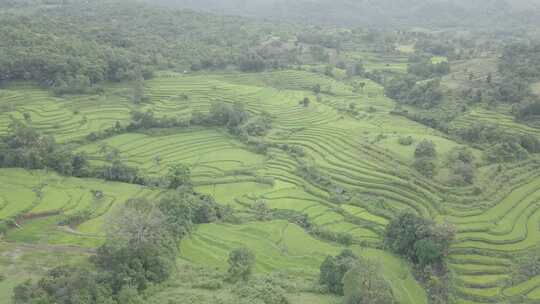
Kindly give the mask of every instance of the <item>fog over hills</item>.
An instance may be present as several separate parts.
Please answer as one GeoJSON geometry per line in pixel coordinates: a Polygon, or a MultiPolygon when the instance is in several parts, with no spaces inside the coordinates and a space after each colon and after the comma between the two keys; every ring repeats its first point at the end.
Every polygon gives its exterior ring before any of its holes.
{"type": "Polygon", "coordinates": [[[443,27],[459,25],[464,26],[511,26],[521,24],[526,20],[531,22],[540,23],[540,2],[533,0],[158,0],[152,2],[164,5],[226,14],[237,15],[319,24],[366,26],[436,26],[443,27]]]}

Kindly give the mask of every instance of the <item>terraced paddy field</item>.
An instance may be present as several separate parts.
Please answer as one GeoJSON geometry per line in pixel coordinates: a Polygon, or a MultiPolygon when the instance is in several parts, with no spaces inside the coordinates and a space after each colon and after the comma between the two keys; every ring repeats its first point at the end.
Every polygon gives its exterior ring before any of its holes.
{"type": "Polygon", "coordinates": [[[68,96],[61,98],[55,97],[48,91],[36,85],[23,83],[16,83],[0,89],[0,127],[0,134],[5,133],[13,119],[25,121],[33,127],[48,135],[53,135],[57,141],[64,142],[80,139],[93,132],[98,132],[111,127],[118,121],[123,122],[129,121],[132,106],[125,94],[126,89],[117,90],[112,88],[106,94],[87,96],[68,96]]]}
{"type": "Polygon", "coordinates": [[[42,244],[75,245],[89,248],[93,248],[102,243],[104,238],[102,230],[103,220],[116,205],[121,204],[131,197],[141,197],[154,198],[160,195],[159,191],[129,184],[106,182],[101,180],[70,178],[63,177],[56,174],[42,171],[27,171],[19,169],[0,169],[0,199],[2,203],[0,207],[0,219],[14,219],[20,228],[11,230],[5,235],[5,240],[19,243],[34,244],[42,244]],[[89,214],[86,219],[75,227],[64,226],[58,225],[64,217],[83,212],[89,214]]]}
{"type": "MultiPolygon", "coordinates": [[[[299,227],[284,221],[274,221],[265,223],[250,223],[242,225],[218,225],[212,224],[203,226],[188,240],[182,244],[182,257],[189,261],[214,266],[218,269],[225,270],[227,266],[227,254],[233,248],[244,245],[252,249],[257,257],[256,271],[262,273],[275,270],[286,269],[298,275],[305,275],[316,276],[319,270],[319,266],[326,256],[338,254],[342,248],[333,244],[329,244],[313,238],[307,234],[299,227]]],[[[394,256],[379,250],[353,247],[354,252],[364,257],[380,263],[383,267],[383,274],[392,284],[394,294],[400,298],[403,303],[426,303],[425,293],[411,275],[410,271],[405,263],[394,256]]]]}
{"type": "MultiPolygon", "coordinates": [[[[85,128],[72,127],[66,122],[65,132],[56,132],[39,113],[31,114],[31,124],[63,141],[72,141],[117,121],[128,121],[131,109],[151,110],[158,116],[190,117],[193,112],[207,112],[213,102],[242,103],[250,114],[269,113],[272,119],[272,130],[263,138],[271,145],[266,154],[257,154],[248,146],[224,130],[197,127],[118,134],[95,142],[79,142],[75,150],[89,154],[92,167],[109,163],[106,153],[116,150],[121,160],[151,175],[163,175],[170,165],[181,163],[189,165],[196,190],[214,196],[218,203],[229,206],[238,212],[249,213],[254,202],[265,201],[271,209],[304,213],[314,225],[335,232],[349,233],[353,240],[352,250],[363,256],[381,260],[385,277],[402,303],[426,303],[426,295],[403,260],[380,250],[384,230],[390,219],[403,210],[411,210],[440,222],[448,221],[456,226],[457,234],[450,253],[449,264],[455,274],[457,303],[535,303],[540,296],[540,283],[536,276],[520,283],[512,282],[511,272],[519,256],[540,244],[540,160],[534,157],[524,161],[499,167],[479,164],[477,182],[474,186],[451,187],[436,179],[427,179],[411,168],[414,157],[414,146],[403,146],[398,143],[399,138],[410,136],[415,144],[426,138],[436,143],[439,159],[445,159],[450,149],[464,145],[435,130],[390,113],[396,104],[384,96],[382,87],[368,80],[363,90],[355,90],[353,84],[306,71],[284,70],[257,74],[229,73],[183,75],[164,72],[144,84],[149,101],[137,107],[121,97],[122,88],[112,87],[102,96],[55,98],[34,87],[19,86],[1,90],[0,104],[13,104],[13,110],[0,116],[5,131],[11,115],[20,118],[26,110],[42,104],[52,110],[51,122],[57,117],[78,121],[70,106],[87,104],[85,128]],[[330,179],[336,187],[328,188],[309,177],[301,168],[307,164],[330,179]],[[300,147],[305,155],[298,157],[282,149],[283,145],[300,147]],[[318,99],[314,94],[312,88],[318,84],[323,89],[318,99]],[[306,96],[312,100],[308,108],[298,104],[306,96]],[[359,113],[353,114],[343,111],[353,103],[359,113]],[[30,98],[17,101],[23,90],[30,98]],[[116,108],[110,116],[106,104],[116,108]]],[[[115,205],[133,197],[158,198],[162,191],[138,186],[94,180],[61,177],[51,173],[4,169],[0,173],[0,218],[18,218],[20,227],[7,233],[5,239],[13,244],[31,244],[92,249],[101,243],[103,220],[115,205]],[[74,227],[58,227],[60,217],[88,209],[92,217],[74,227]],[[104,193],[103,198],[96,200],[95,189],[104,193]]],[[[229,250],[242,245],[248,246],[257,256],[256,271],[258,275],[284,269],[306,278],[316,276],[321,262],[326,255],[338,253],[344,246],[315,238],[299,227],[285,221],[201,225],[181,246],[181,260],[209,266],[223,272],[229,250]]],[[[539,130],[514,122],[509,116],[481,109],[475,109],[453,123],[463,125],[478,121],[497,122],[503,127],[521,134],[539,135],[539,130]]],[[[157,301],[180,296],[187,291],[180,278],[155,296],[157,301]]],[[[321,297],[314,300],[311,294],[291,295],[299,303],[335,303],[335,297],[321,297]]],[[[475,149],[475,154],[481,159],[482,151],[475,149]]],[[[201,290],[201,297],[211,296],[201,290]]]]}
{"type": "Polygon", "coordinates": [[[512,116],[495,111],[479,108],[470,111],[452,122],[451,127],[461,127],[461,128],[473,125],[475,123],[482,123],[499,125],[502,131],[515,134],[519,134],[540,136],[540,129],[532,127],[522,123],[516,122],[512,116]]]}

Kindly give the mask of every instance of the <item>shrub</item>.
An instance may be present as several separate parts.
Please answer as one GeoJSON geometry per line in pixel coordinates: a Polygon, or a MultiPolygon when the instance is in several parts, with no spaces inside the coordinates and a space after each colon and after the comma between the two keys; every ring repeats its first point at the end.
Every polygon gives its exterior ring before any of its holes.
{"type": "Polygon", "coordinates": [[[409,146],[413,144],[414,140],[411,136],[406,136],[408,137],[401,137],[398,139],[398,143],[401,145],[405,146],[409,146]]]}
{"type": "Polygon", "coordinates": [[[89,210],[80,210],[72,214],[64,215],[60,221],[59,219],[58,225],[65,226],[75,226],[86,221],[91,218],[92,214],[93,213],[89,210]]]}

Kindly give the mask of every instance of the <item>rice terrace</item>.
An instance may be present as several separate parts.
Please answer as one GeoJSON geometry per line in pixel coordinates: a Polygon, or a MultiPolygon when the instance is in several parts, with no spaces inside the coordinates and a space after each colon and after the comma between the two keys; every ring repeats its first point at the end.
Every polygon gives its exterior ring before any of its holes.
{"type": "Polygon", "coordinates": [[[141,303],[246,304],[421,304],[540,303],[540,31],[540,8],[533,0],[495,1],[382,0],[376,5],[367,1],[243,1],[9,0],[0,2],[0,304],[137,304],[141,303]]]}

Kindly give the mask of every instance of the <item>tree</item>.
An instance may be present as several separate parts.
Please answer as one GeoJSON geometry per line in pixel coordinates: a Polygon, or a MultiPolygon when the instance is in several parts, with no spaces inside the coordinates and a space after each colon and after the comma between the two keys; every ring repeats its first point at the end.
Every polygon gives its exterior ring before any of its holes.
{"type": "Polygon", "coordinates": [[[452,176],[451,177],[451,182],[457,185],[472,184],[474,180],[475,176],[475,171],[474,167],[472,163],[467,163],[459,160],[451,165],[452,176]]]}
{"type": "Polygon", "coordinates": [[[24,112],[23,115],[24,120],[28,123],[30,123],[32,119],[31,118],[31,114],[28,112],[24,112]]]}
{"type": "Polygon", "coordinates": [[[235,282],[239,280],[247,281],[251,275],[253,267],[255,263],[255,257],[253,253],[247,248],[238,248],[231,251],[229,255],[228,261],[229,265],[228,274],[229,280],[235,282]]]}
{"type": "Polygon", "coordinates": [[[421,158],[425,157],[428,158],[432,158],[436,157],[437,153],[436,152],[435,145],[432,141],[426,140],[422,140],[417,146],[415,150],[415,157],[417,158],[421,158]]]}
{"type": "MultiPolygon", "coordinates": [[[[362,76],[364,74],[365,70],[363,63],[363,62],[359,61],[361,62],[357,62],[354,66],[354,75],[358,76],[362,76]]],[[[361,87],[363,87],[362,84],[361,87]]]]}
{"type": "Polygon", "coordinates": [[[243,104],[238,102],[234,103],[232,106],[223,102],[216,102],[211,105],[209,112],[208,123],[213,124],[211,125],[226,126],[231,130],[241,125],[248,118],[248,114],[245,110],[243,104]]]}
{"type": "Polygon", "coordinates": [[[315,84],[312,89],[312,91],[316,94],[320,94],[321,90],[321,85],[319,84],[315,84]]]}
{"type": "Polygon", "coordinates": [[[328,256],[323,262],[320,267],[320,274],[319,283],[327,287],[330,292],[340,295],[343,295],[343,279],[345,274],[352,268],[357,265],[358,257],[350,250],[346,249],[341,252],[338,256],[328,256]]]}
{"type": "Polygon", "coordinates": [[[393,297],[392,290],[390,284],[383,278],[380,264],[375,261],[360,259],[359,258],[358,265],[347,272],[343,278],[344,292],[344,304],[389,304],[396,303],[393,297]]]}
{"type": "Polygon", "coordinates": [[[305,107],[308,107],[311,101],[310,100],[308,97],[306,97],[299,103],[305,107]]]}
{"type": "Polygon", "coordinates": [[[189,167],[183,164],[177,164],[169,167],[169,170],[166,179],[168,184],[168,188],[172,189],[176,189],[180,187],[191,188],[192,186],[191,180],[190,171],[189,167]]]}
{"type": "Polygon", "coordinates": [[[426,177],[430,178],[434,176],[437,171],[437,166],[433,159],[425,157],[419,157],[421,158],[416,158],[413,164],[414,168],[420,173],[426,177]]]}
{"type": "Polygon", "coordinates": [[[169,239],[162,239],[159,245],[151,242],[129,242],[125,244],[113,241],[109,241],[97,249],[97,254],[90,259],[99,271],[105,274],[103,280],[110,287],[114,294],[120,293],[124,287],[132,287],[140,291],[144,290],[151,284],[156,284],[161,283],[168,279],[175,269],[175,258],[177,254],[177,243],[173,242],[169,239]]]}
{"type": "Polygon", "coordinates": [[[365,82],[361,82],[358,84],[361,90],[362,91],[363,91],[366,85],[366,83],[365,82]]]}
{"type": "Polygon", "coordinates": [[[440,246],[430,239],[423,239],[416,241],[414,245],[415,255],[418,261],[421,266],[424,266],[438,262],[442,255],[442,252],[440,246]]]}
{"type": "Polygon", "coordinates": [[[272,219],[272,212],[268,206],[266,200],[258,200],[253,204],[252,209],[254,210],[255,214],[257,220],[262,221],[267,221],[272,219]]]}
{"type": "Polygon", "coordinates": [[[194,198],[187,191],[176,191],[165,196],[156,204],[164,216],[165,225],[175,238],[179,240],[190,233],[194,227],[194,198]]]}
{"type": "Polygon", "coordinates": [[[166,218],[159,208],[144,198],[136,198],[129,200],[122,205],[113,210],[106,219],[105,228],[108,238],[123,243],[129,242],[138,244],[143,243],[159,243],[164,233],[166,218]]]}
{"type": "Polygon", "coordinates": [[[328,65],[325,67],[324,74],[329,77],[333,77],[334,76],[333,71],[334,70],[333,66],[329,65],[328,65]]]}

